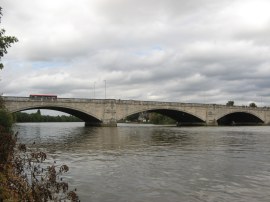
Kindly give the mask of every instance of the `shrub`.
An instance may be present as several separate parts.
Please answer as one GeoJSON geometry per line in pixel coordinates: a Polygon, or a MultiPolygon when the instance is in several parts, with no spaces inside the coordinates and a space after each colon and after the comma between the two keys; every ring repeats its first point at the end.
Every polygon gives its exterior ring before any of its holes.
{"type": "Polygon", "coordinates": [[[8,132],[10,130],[13,123],[13,119],[11,114],[5,109],[1,108],[3,109],[0,109],[0,126],[4,127],[8,132]]]}

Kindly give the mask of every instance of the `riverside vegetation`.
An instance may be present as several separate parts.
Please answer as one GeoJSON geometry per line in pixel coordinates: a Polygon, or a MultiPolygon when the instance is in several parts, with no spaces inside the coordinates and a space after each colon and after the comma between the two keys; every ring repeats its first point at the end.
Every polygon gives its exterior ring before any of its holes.
{"type": "MultiPolygon", "coordinates": [[[[13,134],[12,130],[13,118],[11,114],[5,109],[3,100],[0,95],[0,202],[19,201],[62,201],[66,200],[71,201],[80,201],[75,191],[75,190],[68,191],[68,183],[63,180],[61,176],[69,170],[68,165],[59,165],[55,162],[46,167],[44,163],[47,158],[46,153],[34,148],[35,147],[29,148],[24,144],[17,143],[17,134],[13,134]]],[[[12,44],[18,41],[16,37],[9,36],[5,36],[5,30],[0,28],[0,59],[7,53],[7,49],[12,44]]],[[[0,6],[0,21],[2,14],[2,9],[0,6]]],[[[0,69],[3,69],[4,65],[0,62],[0,69]]]]}
{"type": "Polygon", "coordinates": [[[59,116],[42,115],[40,111],[38,109],[36,113],[32,113],[30,114],[22,112],[18,112],[13,115],[13,117],[16,121],[17,122],[80,122],[83,121],[78,118],[71,115],[69,116],[63,115],[59,116]]]}

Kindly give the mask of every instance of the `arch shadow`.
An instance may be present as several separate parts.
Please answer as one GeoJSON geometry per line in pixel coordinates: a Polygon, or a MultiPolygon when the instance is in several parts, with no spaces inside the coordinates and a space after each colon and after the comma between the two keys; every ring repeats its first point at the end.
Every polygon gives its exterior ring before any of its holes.
{"type": "Polygon", "coordinates": [[[187,112],[171,109],[151,109],[149,110],[145,110],[134,112],[133,113],[126,116],[127,117],[138,113],[147,112],[154,112],[168,117],[176,121],[176,125],[179,126],[201,126],[206,124],[206,122],[197,116],[187,112]]]}
{"type": "Polygon", "coordinates": [[[264,123],[265,122],[258,117],[250,113],[246,112],[234,112],[225,115],[221,117],[217,120],[217,124],[223,126],[239,125],[240,126],[257,125],[263,125],[264,123]]]}

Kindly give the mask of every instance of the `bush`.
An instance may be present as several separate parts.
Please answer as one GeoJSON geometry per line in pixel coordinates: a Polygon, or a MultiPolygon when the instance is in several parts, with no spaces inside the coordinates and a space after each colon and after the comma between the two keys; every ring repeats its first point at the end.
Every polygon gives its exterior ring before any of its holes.
{"type": "Polygon", "coordinates": [[[13,119],[11,114],[6,110],[2,108],[1,110],[0,108],[0,125],[6,129],[6,130],[10,130],[13,123],[13,119]]]}
{"type": "MultiPolygon", "coordinates": [[[[13,121],[12,116],[8,111],[2,108],[1,110],[0,108],[0,165],[6,163],[9,157],[9,155],[13,153],[13,150],[15,145],[15,141],[13,136],[10,132],[13,121]]],[[[0,170],[1,172],[1,167],[0,170]]]]}
{"type": "Polygon", "coordinates": [[[50,167],[43,164],[47,158],[47,154],[36,149],[37,148],[29,149],[25,144],[16,144],[16,136],[11,133],[4,132],[0,130],[0,135],[5,141],[0,141],[0,201],[30,201],[28,202],[37,201],[67,201],[78,202],[79,200],[75,190],[68,190],[68,183],[63,181],[61,175],[65,173],[70,169],[65,165],[57,165],[55,161],[50,167]]]}

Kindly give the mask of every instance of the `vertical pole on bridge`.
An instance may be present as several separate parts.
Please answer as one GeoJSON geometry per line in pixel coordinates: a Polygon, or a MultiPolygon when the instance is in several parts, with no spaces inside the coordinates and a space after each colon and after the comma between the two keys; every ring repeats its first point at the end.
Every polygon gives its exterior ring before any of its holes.
{"type": "Polygon", "coordinates": [[[106,80],[104,80],[105,84],[105,101],[106,99],[106,80]]]}
{"type": "Polygon", "coordinates": [[[95,100],[95,86],[96,82],[94,82],[93,89],[94,97],[93,97],[95,100]]]}

